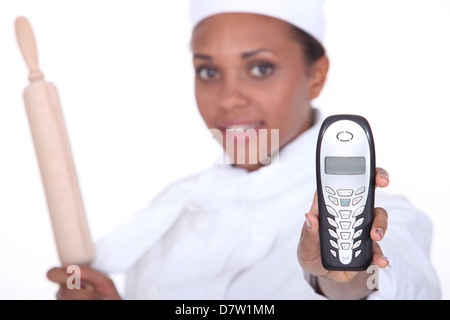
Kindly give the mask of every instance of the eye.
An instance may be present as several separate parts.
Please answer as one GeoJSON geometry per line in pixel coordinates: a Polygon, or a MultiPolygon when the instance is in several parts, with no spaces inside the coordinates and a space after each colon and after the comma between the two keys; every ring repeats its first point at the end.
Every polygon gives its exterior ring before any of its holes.
{"type": "Polygon", "coordinates": [[[250,72],[253,76],[258,77],[262,77],[270,75],[273,72],[274,68],[272,65],[268,64],[260,64],[253,66],[250,70],[250,72]]]}
{"type": "Polygon", "coordinates": [[[216,79],[220,78],[220,74],[218,73],[216,69],[212,68],[205,67],[201,67],[197,69],[197,73],[200,78],[201,79],[207,81],[207,80],[216,79]]]}

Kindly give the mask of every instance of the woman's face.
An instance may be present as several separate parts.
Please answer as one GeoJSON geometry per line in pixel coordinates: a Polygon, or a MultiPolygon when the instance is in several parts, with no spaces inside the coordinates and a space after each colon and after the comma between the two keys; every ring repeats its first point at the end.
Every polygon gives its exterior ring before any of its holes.
{"type": "Polygon", "coordinates": [[[300,44],[292,36],[289,24],[273,18],[259,15],[239,13],[228,13],[209,17],[198,25],[194,30],[192,40],[193,61],[196,72],[195,91],[199,111],[209,129],[214,129],[214,136],[220,135],[224,139],[217,139],[236,166],[252,171],[261,167],[265,155],[269,156],[283,147],[310,127],[312,117],[311,100],[319,94],[324,82],[328,68],[328,60],[324,56],[312,66],[308,66],[300,44]],[[278,130],[279,138],[278,143],[271,138],[272,130],[278,130]],[[262,135],[263,129],[267,130],[267,139],[262,135]]]}

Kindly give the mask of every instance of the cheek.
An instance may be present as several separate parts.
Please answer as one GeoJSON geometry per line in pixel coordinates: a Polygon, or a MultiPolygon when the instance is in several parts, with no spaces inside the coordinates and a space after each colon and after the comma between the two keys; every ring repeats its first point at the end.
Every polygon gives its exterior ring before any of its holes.
{"type": "Polygon", "coordinates": [[[291,81],[286,81],[283,85],[277,86],[276,90],[272,91],[265,101],[266,111],[268,118],[267,124],[273,129],[280,129],[280,146],[284,145],[300,133],[306,122],[309,122],[306,116],[309,112],[310,105],[307,93],[308,92],[306,83],[297,79],[297,82],[291,81]]]}
{"type": "Polygon", "coordinates": [[[198,87],[198,85],[196,85],[195,90],[195,96],[198,110],[201,116],[208,127],[209,128],[211,128],[213,121],[215,108],[213,104],[215,100],[213,95],[209,92],[208,91],[198,87]]]}

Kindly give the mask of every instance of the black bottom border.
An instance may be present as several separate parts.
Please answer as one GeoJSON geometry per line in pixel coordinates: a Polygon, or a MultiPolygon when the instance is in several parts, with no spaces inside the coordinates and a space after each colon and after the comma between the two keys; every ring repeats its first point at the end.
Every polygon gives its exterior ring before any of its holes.
{"type": "Polygon", "coordinates": [[[328,315],[335,317],[338,310],[369,311],[374,314],[400,314],[404,317],[409,315],[417,316],[418,312],[422,313],[429,304],[435,304],[432,309],[438,312],[440,306],[448,307],[448,301],[438,300],[444,304],[429,300],[364,300],[360,301],[322,300],[153,300],[149,301],[139,300],[126,300],[122,301],[92,301],[88,302],[58,301],[47,307],[60,307],[66,310],[70,310],[72,314],[95,316],[105,318],[105,316],[122,317],[126,320],[137,317],[147,319],[292,319],[317,317],[321,318],[328,315]]]}

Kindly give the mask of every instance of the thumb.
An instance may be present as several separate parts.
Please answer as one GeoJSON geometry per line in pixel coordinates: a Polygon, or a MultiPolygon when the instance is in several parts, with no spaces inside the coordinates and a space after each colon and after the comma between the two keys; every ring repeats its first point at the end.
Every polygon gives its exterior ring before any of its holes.
{"type": "Polygon", "coordinates": [[[311,207],[310,212],[305,214],[305,222],[302,231],[300,239],[298,248],[298,252],[299,260],[306,262],[311,262],[316,260],[320,258],[320,249],[319,226],[318,215],[317,192],[314,197],[313,203],[311,207]]]}
{"type": "Polygon", "coordinates": [[[320,255],[320,247],[319,228],[319,224],[318,217],[310,212],[305,215],[305,223],[303,227],[301,236],[299,244],[299,256],[302,260],[309,261],[317,259],[320,255]]]}
{"type": "Polygon", "coordinates": [[[309,213],[305,213],[305,220],[306,230],[309,234],[311,236],[316,236],[318,237],[319,230],[318,211],[318,199],[317,192],[315,192],[315,193],[311,207],[309,213]]]}

